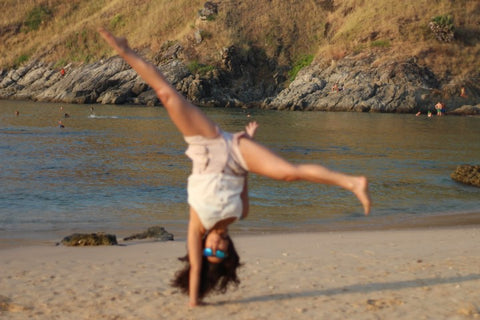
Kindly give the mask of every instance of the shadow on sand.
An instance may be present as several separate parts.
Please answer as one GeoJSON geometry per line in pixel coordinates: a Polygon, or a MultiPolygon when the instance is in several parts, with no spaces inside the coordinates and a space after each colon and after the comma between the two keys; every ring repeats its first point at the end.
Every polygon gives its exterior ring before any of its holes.
{"type": "Polygon", "coordinates": [[[366,293],[387,290],[396,290],[400,289],[421,287],[448,284],[471,281],[480,280],[480,274],[471,274],[469,275],[445,278],[427,278],[401,281],[391,282],[381,282],[360,284],[320,290],[314,290],[298,292],[285,293],[281,293],[266,295],[253,296],[238,300],[230,301],[221,301],[216,304],[219,305],[241,303],[266,302],[308,297],[327,296],[332,296],[347,293],[366,293]]]}

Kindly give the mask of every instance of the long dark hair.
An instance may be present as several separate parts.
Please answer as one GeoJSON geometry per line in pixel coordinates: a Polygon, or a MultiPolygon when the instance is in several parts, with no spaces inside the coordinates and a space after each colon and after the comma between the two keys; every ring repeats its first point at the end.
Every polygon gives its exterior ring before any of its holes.
{"type": "MultiPolygon", "coordinates": [[[[206,257],[202,257],[202,263],[200,277],[199,298],[202,298],[211,292],[216,292],[225,293],[230,283],[236,287],[240,282],[237,276],[237,268],[241,266],[239,257],[236,251],[233,243],[230,237],[226,236],[229,241],[227,253],[227,257],[218,263],[210,263],[206,257]]],[[[181,270],[177,271],[171,283],[172,286],[179,288],[181,292],[188,295],[189,291],[189,278],[190,266],[188,254],[185,256],[178,259],[184,262],[184,266],[181,270]]]]}

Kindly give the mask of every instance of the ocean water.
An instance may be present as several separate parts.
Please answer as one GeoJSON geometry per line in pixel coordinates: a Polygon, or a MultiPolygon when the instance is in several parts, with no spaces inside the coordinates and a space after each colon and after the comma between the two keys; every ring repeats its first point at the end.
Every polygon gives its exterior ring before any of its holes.
{"type": "MultiPolygon", "coordinates": [[[[184,154],[186,144],[169,119],[164,109],[159,107],[51,104],[32,102],[0,100],[0,239],[4,244],[58,241],[72,232],[108,232],[122,236],[143,231],[152,225],[162,225],[177,238],[185,238],[188,215],[186,200],[186,181],[192,165],[184,154]],[[64,128],[60,128],[58,121],[62,121],[64,128]]],[[[371,216],[364,218],[360,204],[352,194],[336,187],[300,182],[285,183],[251,175],[249,180],[251,209],[249,218],[233,225],[232,230],[238,233],[256,233],[329,230],[355,225],[367,228],[373,225],[387,226],[404,220],[414,224],[417,218],[480,212],[480,189],[454,182],[449,176],[459,164],[479,164],[480,154],[480,117],[434,117],[394,114],[301,112],[283,112],[260,110],[220,109],[204,109],[226,131],[240,131],[249,120],[256,119],[260,125],[256,139],[294,163],[315,162],[346,173],[368,175],[374,205],[371,216]]]]}

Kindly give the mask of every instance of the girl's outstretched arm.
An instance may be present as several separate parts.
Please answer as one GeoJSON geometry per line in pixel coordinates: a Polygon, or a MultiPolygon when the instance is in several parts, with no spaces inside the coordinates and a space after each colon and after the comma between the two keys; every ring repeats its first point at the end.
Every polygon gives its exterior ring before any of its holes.
{"type": "Polygon", "coordinates": [[[255,121],[251,121],[253,122],[249,122],[245,128],[245,131],[248,136],[252,139],[254,138],[256,131],[258,128],[258,123],[255,121]]]}
{"type": "MultiPolygon", "coordinates": [[[[249,204],[248,183],[248,173],[245,177],[244,184],[242,192],[240,196],[241,197],[243,210],[242,211],[242,219],[244,219],[248,216],[249,210],[249,204]]],[[[255,121],[251,121],[253,122],[249,122],[245,128],[245,132],[247,136],[251,139],[253,139],[258,128],[258,123],[255,121]]]]}
{"type": "Polygon", "coordinates": [[[144,80],[147,84],[151,86],[162,103],[167,110],[173,122],[181,132],[185,136],[201,135],[210,138],[218,136],[218,129],[214,122],[209,119],[200,109],[189,102],[169,83],[155,65],[145,60],[129,47],[127,40],[124,38],[116,37],[104,28],[100,28],[98,31],[105,40],[144,80]]]}

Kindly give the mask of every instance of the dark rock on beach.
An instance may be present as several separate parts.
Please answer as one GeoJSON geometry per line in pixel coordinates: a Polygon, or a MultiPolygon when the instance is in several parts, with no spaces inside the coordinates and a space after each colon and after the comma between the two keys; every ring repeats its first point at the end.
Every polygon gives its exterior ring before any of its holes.
{"type": "Polygon", "coordinates": [[[137,239],[144,239],[151,238],[157,241],[173,241],[174,239],[174,235],[166,231],[163,227],[158,226],[154,226],[149,228],[144,232],[132,235],[123,239],[125,241],[127,241],[137,239]]]}
{"type": "Polygon", "coordinates": [[[117,240],[115,235],[100,233],[82,234],[76,233],[63,238],[61,244],[68,246],[89,246],[110,245],[118,245],[117,240]]]}
{"type": "Polygon", "coordinates": [[[451,178],[456,181],[459,182],[470,185],[478,187],[480,187],[480,165],[459,165],[451,175],[451,178]]]}

